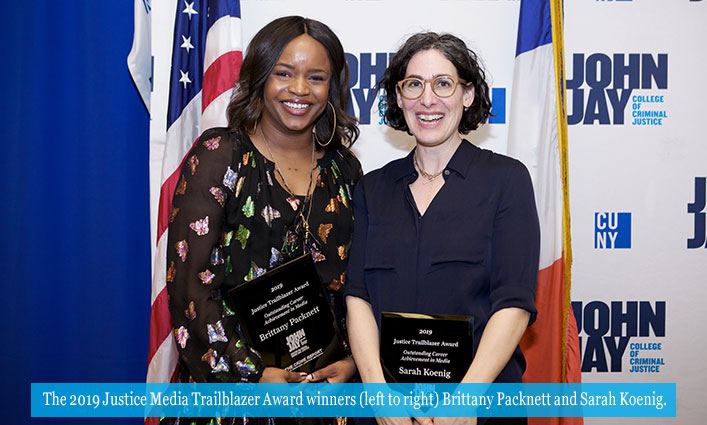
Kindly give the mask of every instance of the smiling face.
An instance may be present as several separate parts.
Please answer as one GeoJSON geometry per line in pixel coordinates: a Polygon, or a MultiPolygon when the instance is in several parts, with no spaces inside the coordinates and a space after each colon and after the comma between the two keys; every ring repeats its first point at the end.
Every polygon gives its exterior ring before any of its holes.
{"type": "Polygon", "coordinates": [[[326,108],[331,76],[331,68],[329,59],[325,49],[321,44],[309,35],[303,34],[292,40],[285,48],[273,68],[265,84],[264,93],[264,107],[261,119],[261,124],[283,134],[299,134],[311,132],[314,122],[326,108]]]}
{"type": "MultiPolygon", "coordinates": [[[[474,91],[472,87],[459,86],[452,96],[444,98],[436,96],[431,88],[429,83],[425,83],[424,91],[418,99],[404,99],[398,90],[397,97],[397,104],[402,109],[405,120],[410,131],[415,137],[418,143],[424,146],[436,146],[452,140],[459,140],[458,128],[465,108],[472,104],[474,97],[474,91]]],[[[418,52],[409,61],[406,69],[405,78],[433,79],[440,76],[449,76],[458,81],[459,77],[455,66],[439,50],[431,49],[418,52]]]]}

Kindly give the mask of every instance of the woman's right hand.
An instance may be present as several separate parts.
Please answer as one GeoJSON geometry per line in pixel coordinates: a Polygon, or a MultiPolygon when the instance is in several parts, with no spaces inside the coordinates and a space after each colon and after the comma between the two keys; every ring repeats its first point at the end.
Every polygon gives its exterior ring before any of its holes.
{"type": "Polygon", "coordinates": [[[376,420],[379,425],[433,425],[433,421],[431,418],[427,417],[412,418],[406,417],[376,417],[376,420]]]}
{"type": "Polygon", "coordinates": [[[303,381],[307,374],[302,374],[297,372],[293,372],[278,368],[274,367],[266,367],[263,372],[261,379],[260,377],[259,383],[298,383],[303,381]]]}

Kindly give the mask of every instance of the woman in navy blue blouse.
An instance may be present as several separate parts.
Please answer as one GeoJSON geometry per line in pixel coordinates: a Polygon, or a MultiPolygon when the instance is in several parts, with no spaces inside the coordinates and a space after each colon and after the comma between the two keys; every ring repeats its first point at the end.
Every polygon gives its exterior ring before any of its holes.
{"type": "MultiPolygon", "coordinates": [[[[380,84],[386,90],[386,117],[391,127],[414,135],[416,148],[408,155],[364,176],[357,186],[354,197],[354,233],[348,266],[346,295],[350,344],[363,382],[385,382],[379,356],[380,313],[384,311],[436,314],[469,315],[474,317],[475,354],[462,383],[520,382],[526,364],[517,343],[536,313],[534,304],[539,252],[539,227],[532,185],[528,172],[519,161],[477,147],[459,136],[473,130],[488,118],[491,106],[484,74],[477,57],[459,38],[448,34],[420,33],[409,38],[392,59],[380,84]]],[[[476,423],[477,418],[414,418],[421,424],[476,423]]],[[[380,424],[410,424],[412,418],[377,418],[380,424]]],[[[509,418],[501,423],[525,423],[525,418],[509,418]]],[[[479,423],[493,423],[494,419],[479,418],[479,423]]]]}

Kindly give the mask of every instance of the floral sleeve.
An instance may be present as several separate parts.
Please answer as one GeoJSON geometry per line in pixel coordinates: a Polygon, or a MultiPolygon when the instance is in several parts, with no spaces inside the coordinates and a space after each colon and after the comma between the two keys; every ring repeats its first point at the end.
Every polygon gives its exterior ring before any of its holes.
{"type": "Polygon", "coordinates": [[[205,131],[185,159],[173,198],[169,227],[167,257],[167,285],[170,311],[173,320],[174,332],[182,366],[186,366],[191,377],[197,382],[218,382],[257,381],[262,370],[259,359],[248,351],[240,339],[236,330],[237,322],[224,297],[226,293],[222,288],[227,265],[224,256],[224,248],[229,244],[233,233],[226,225],[225,206],[233,193],[233,172],[230,168],[235,137],[225,129],[205,131]]]}

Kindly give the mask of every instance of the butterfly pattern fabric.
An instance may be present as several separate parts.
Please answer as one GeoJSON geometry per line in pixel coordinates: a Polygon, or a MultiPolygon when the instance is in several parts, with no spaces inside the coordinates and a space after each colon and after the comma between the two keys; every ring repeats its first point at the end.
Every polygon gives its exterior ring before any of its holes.
{"type": "Polygon", "coordinates": [[[275,178],[274,163],[265,158],[255,147],[249,138],[228,128],[206,130],[188,154],[176,187],[170,218],[166,280],[175,339],[178,346],[181,382],[257,382],[264,367],[258,354],[248,346],[239,330],[239,325],[227,294],[228,290],[306,252],[311,252],[337,317],[343,325],[343,279],[347,259],[343,252],[350,244],[353,222],[351,199],[354,185],[361,175],[360,163],[349,150],[325,151],[317,163],[319,176],[315,184],[312,203],[299,196],[292,197],[275,178]],[[305,215],[309,217],[308,226],[295,222],[303,207],[305,215]]]}

